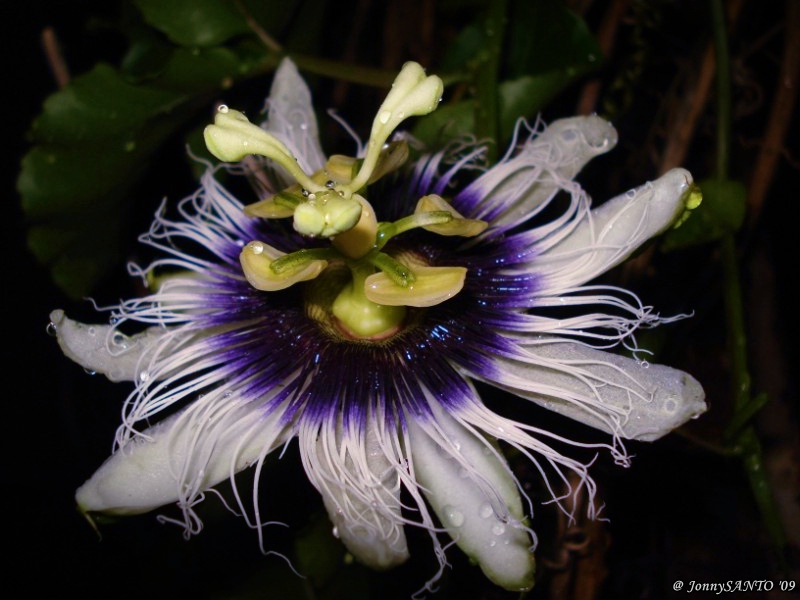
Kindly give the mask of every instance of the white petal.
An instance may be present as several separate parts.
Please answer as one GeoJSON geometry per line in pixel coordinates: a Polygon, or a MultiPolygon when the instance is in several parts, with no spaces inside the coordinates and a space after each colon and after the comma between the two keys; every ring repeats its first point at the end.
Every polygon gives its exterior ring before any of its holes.
{"type": "Polygon", "coordinates": [[[227,397],[219,397],[214,401],[198,401],[190,407],[146,430],[114,453],[76,493],[77,506],[85,513],[98,512],[116,515],[139,514],[176,501],[186,510],[206,490],[259,460],[285,439],[284,426],[279,423],[280,411],[274,411],[264,417],[261,407],[251,407],[227,397]]]}
{"type": "Polygon", "coordinates": [[[704,412],[706,408],[704,391],[698,382],[685,372],[662,365],[654,365],[595,349],[579,343],[555,338],[549,338],[524,348],[529,354],[516,360],[502,357],[495,358],[499,372],[494,383],[522,397],[530,399],[549,409],[591,426],[625,438],[643,441],[654,441],[704,412]]]}
{"type": "Polygon", "coordinates": [[[356,431],[344,431],[341,423],[300,431],[301,450],[309,479],[320,492],[337,536],[360,562],[377,569],[387,569],[403,563],[409,556],[401,512],[399,466],[402,460],[398,448],[397,434],[373,417],[368,417],[365,432],[359,435],[356,431]]]}
{"type": "Polygon", "coordinates": [[[583,284],[622,262],[643,243],[668,228],[685,209],[685,204],[692,182],[692,175],[684,169],[673,169],[655,181],[629,191],[608,201],[592,211],[562,240],[549,249],[536,262],[537,268],[547,272],[557,271],[561,277],[559,286],[570,287],[583,284]]]}
{"type": "Polygon", "coordinates": [[[66,317],[62,309],[51,311],[50,317],[52,326],[56,333],[58,343],[65,355],[89,371],[103,373],[112,381],[134,381],[141,370],[147,366],[144,358],[150,350],[154,350],[170,331],[160,327],[150,327],[141,333],[131,336],[125,336],[112,325],[87,325],[73,320],[66,317]]]}
{"type": "Polygon", "coordinates": [[[491,221],[489,226],[494,228],[512,226],[524,221],[545,205],[561,189],[568,184],[590,159],[613,148],[617,141],[617,133],[611,124],[597,116],[583,116],[559,120],[552,123],[540,134],[525,145],[518,155],[509,160],[501,162],[476,181],[469,194],[478,194],[482,198],[475,211],[470,212],[467,216],[491,221]]]}
{"type": "MultiPolygon", "coordinates": [[[[268,119],[265,124],[265,129],[277,137],[292,151],[303,171],[310,174],[324,167],[325,159],[319,140],[318,126],[309,89],[293,62],[285,57],[276,71],[270,91],[268,119]]],[[[286,182],[293,183],[293,179],[286,182]]]]}
{"type": "Polygon", "coordinates": [[[441,408],[431,404],[436,416],[431,423],[417,422],[409,418],[408,427],[414,472],[418,482],[423,486],[428,500],[451,537],[466,554],[478,563],[483,571],[494,583],[510,590],[527,590],[533,585],[535,564],[531,548],[533,542],[522,523],[524,516],[520,495],[514,479],[496,447],[458,423],[441,408]]]}

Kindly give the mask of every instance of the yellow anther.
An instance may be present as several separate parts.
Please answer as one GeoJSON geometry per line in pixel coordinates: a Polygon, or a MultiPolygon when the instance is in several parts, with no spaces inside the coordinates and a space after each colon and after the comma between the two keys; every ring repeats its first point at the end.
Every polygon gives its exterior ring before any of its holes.
{"type": "Polygon", "coordinates": [[[366,278],[365,287],[365,294],[368,299],[379,304],[393,306],[403,306],[426,307],[437,305],[451,298],[461,291],[464,285],[467,269],[462,267],[446,267],[414,266],[412,270],[415,277],[414,282],[405,287],[399,286],[383,272],[376,273],[366,278]]]}
{"type": "Polygon", "coordinates": [[[296,283],[316,278],[325,268],[328,264],[326,260],[310,260],[298,261],[298,264],[277,273],[273,270],[272,265],[276,260],[287,255],[273,247],[258,241],[254,241],[247,244],[240,254],[240,261],[245,277],[252,286],[263,291],[276,291],[288,288],[296,283]]]}
{"type": "Polygon", "coordinates": [[[465,218],[448,203],[445,199],[437,195],[433,194],[420,198],[415,209],[415,214],[442,211],[448,212],[454,217],[450,221],[443,223],[423,226],[424,229],[443,236],[458,236],[471,237],[479,234],[485,230],[489,224],[485,221],[465,218]]]}
{"type": "Polygon", "coordinates": [[[700,206],[703,198],[701,188],[695,184],[691,184],[688,189],[684,194],[684,210],[676,219],[672,226],[673,229],[680,227],[689,217],[692,211],[700,206]]]}

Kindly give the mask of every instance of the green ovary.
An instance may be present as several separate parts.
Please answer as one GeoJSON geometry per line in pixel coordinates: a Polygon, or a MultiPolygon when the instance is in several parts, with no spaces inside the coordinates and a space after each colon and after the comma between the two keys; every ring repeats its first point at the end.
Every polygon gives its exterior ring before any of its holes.
{"type": "Polygon", "coordinates": [[[353,272],[353,281],[345,285],[334,301],[331,308],[333,314],[347,333],[353,337],[361,339],[378,339],[389,336],[397,331],[405,318],[406,310],[405,306],[390,306],[378,304],[369,300],[364,293],[364,282],[366,273],[353,272]]]}

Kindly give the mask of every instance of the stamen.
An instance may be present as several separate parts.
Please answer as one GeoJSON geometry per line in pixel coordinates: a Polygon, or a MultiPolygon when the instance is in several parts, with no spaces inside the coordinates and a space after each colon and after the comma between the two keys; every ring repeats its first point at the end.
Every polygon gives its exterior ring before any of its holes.
{"type": "Polygon", "coordinates": [[[413,270],[415,281],[404,287],[399,285],[384,271],[372,275],[367,278],[365,284],[365,294],[368,299],[381,305],[427,307],[437,305],[456,295],[463,287],[467,269],[463,267],[443,267],[415,266],[413,270]]]}
{"type": "Polygon", "coordinates": [[[292,217],[296,208],[303,200],[302,189],[300,185],[295,185],[274,195],[247,206],[244,209],[245,214],[252,217],[258,217],[270,219],[275,219],[292,217]]]}
{"type": "Polygon", "coordinates": [[[311,249],[287,255],[281,252],[273,247],[258,241],[254,241],[247,244],[240,254],[240,261],[245,277],[252,286],[263,291],[276,291],[288,288],[296,283],[316,278],[325,268],[328,264],[327,260],[316,258],[320,254],[311,249]]]}
{"type": "Polygon", "coordinates": [[[370,264],[378,268],[396,285],[405,288],[416,281],[415,275],[409,268],[383,252],[372,252],[366,258],[370,264]]]}
{"type": "Polygon", "coordinates": [[[488,222],[481,220],[465,218],[452,207],[445,199],[438,195],[433,194],[420,198],[415,209],[415,215],[431,214],[440,211],[445,211],[451,215],[451,219],[444,221],[421,225],[425,230],[444,236],[456,236],[473,237],[483,232],[488,226],[488,222]]]}

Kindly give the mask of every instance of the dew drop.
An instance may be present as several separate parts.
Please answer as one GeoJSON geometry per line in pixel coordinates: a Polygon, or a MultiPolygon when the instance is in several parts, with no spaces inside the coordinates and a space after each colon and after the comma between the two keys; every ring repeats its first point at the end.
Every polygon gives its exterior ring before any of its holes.
{"type": "Polygon", "coordinates": [[[378,115],[378,119],[381,124],[384,124],[389,123],[388,122],[391,117],[391,112],[389,111],[383,111],[378,115]]]}
{"type": "Polygon", "coordinates": [[[495,541],[497,540],[491,540],[488,545],[490,546],[488,547],[495,547],[497,542],[495,541]]]}
{"type": "Polygon", "coordinates": [[[218,107],[218,112],[223,114],[227,114],[229,111],[229,107],[226,105],[223,104],[218,107]]]}
{"type": "Polygon", "coordinates": [[[112,344],[125,350],[128,346],[128,338],[120,332],[115,332],[112,336],[111,340],[112,344]]]}
{"type": "Polygon", "coordinates": [[[626,192],[626,196],[627,198],[632,200],[633,199],[636,197],[636,191],[635,189],[631,189],[626,192]]]}
{"type": "Polygon", "coordinates": [[[55,323],[51,322],[46,326],[46,334],[52,337],[57,337],[57,327],[55,323]]]}
{"type": "Polygon", "coordinates": [[[576,131],[571,129],[566,129],[561,134],[562,139],[566,142],[574,142],[578,135],[576,131]]]}
{"type": "Polygon", "coordinates": [[[499,523],[496,523],[492,528],[492,533],[497,536],[498,536],[502,535],[505,531],[505,526],[499,523]]]}
{"type": "Polygon", "coordinates": [[[460,527],[464,522],[464,517],[463,513],[451,505],[447,505],[443,507],[444,514],[447,520],[452,526],[456,527],[460,527]]]}
{"type": "Polygon", "coordinates": [[[93,337],[96,335],[96,331],[95,327],[91,326],[87,329],[87,333],[91,336],[93,337]]]}
{"type": "Polygon", "coordinates": [[[142,371],[141,373],[140,371],[138,378],[140,382],[145,383],[150,379],[150,375],[148,371],[142,371]]]}
{"type": "Polygon", "coordinates": [[[480,506],[479,511],[479,515],[483,518],[487,518],[491,516],[494,512],[491,506],[487,501],[480,506]]]}
{"type": "Polygon", "coordinates": [[[89,375],[96,375],[96,371],[88,368],[84,368],[84,372],[89,375]]]}
{"type": "Polygon", "coordinates": [[[669,398],[671,399],[666,400],[663,407],[664,411],[669,413],[673,413],[676,411],[677,407],[677,403],[674,398],[669,398]]]}
{"type": "Polygon", "coordinates": [[[263,244],[259,243],[251,243],[249,245],[253,253],[258,255],[263,253],[264,249],[263,244]]]}
{"type": "Polygon", "coordinates": [[[334,526],[332,530],[332,534],[335,538],[339,539],[340,537],[338,526],[334,526]]]}

